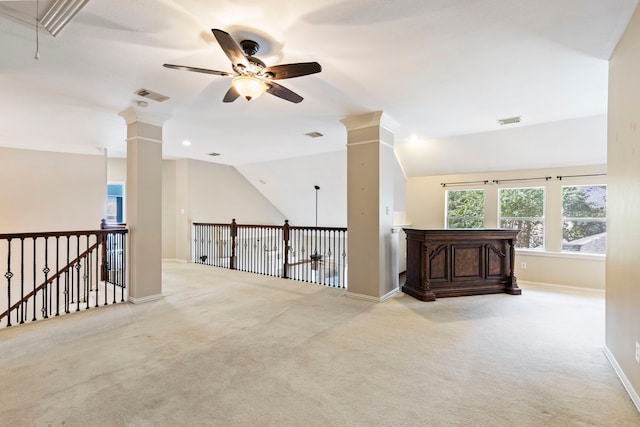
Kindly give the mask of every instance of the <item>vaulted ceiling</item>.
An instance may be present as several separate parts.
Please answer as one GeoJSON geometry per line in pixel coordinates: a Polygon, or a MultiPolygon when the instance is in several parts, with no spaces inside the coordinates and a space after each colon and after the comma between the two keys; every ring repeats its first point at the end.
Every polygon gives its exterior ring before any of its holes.
{"type": "Polygon", "coordinates": [[[0,146],[97,154],[104,147],[114,156],[125,151],[125,125],[118,113],[145,100],[147,112],[165,115],[163,154],[168,158],[187,157],[237,166],[344,150],[347,134],[340,120],[346,116],[382,110],[401,125],[396,134],[397,154],[408,176],[474,170],[468,163],[488,155],[484,168],[497,169],[534,167],[549,160],[549,153],[523,156],[524,140],[552,148],[551,163],[586,164],[606,161],[607,62],[639,0],[235,0],[90,0],[55,37],[34,25],[37,7],[40,18],[53,1],[4,1],[0,1],[0,146]],[[316,61],[324,67],[321,73],[279,82],[305,98],[297,105],[269,95],[250,101],[221,102],[230,84],[230,78],[163,68],[163,62],[231,72],[230,62],[211,33],[212,28],[224,29],[239,41],[250,37],[262,46],[256,56],[269,65],[316,61]],[[170,97],[159,103],[136,95],[142,87],[170,97]],[[521,115],[521,123],[500,127],[496,119],[521,115]],[[313,131],[324,134],[318,139],[304,135],[313,131]]]}

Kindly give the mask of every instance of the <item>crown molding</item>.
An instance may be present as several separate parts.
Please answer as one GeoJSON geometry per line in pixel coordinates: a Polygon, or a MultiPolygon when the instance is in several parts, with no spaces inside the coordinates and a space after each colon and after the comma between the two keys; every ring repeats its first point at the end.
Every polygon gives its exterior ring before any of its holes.
{"type": "Polygon", "coordinates": [[[127,125],[137,122],[142,122],[161,127],[172,116],[155,113],[151,113],[147,111],[143,111],[139,109],[133,107],[129,107],[117,114],[124,119],[127,125]]]}

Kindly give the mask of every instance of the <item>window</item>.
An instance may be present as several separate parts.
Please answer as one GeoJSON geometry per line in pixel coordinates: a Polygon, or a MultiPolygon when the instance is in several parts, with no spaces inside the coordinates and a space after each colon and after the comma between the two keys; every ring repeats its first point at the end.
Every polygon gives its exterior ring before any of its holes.
{"type": "Polygon", "coordinates": [[[446,227],[450,229],[480,228],[484,228],[484,190],[450,190],[446,192],[447,202],[446,227]]]}
{"type": "Polygon", "coordinates": [[[504,228],[519,229],[516,245],[517,248],[544,249],[544,205],[545,189],[541,187],[530,187],[528,188],[507,188],[499,190],[499,227],[504,228]]]}
{"type": "Polygon", "coordinates": [[[107,223],[123,223],[123,216],[124,184],[118,183],[107,183],[107,188],[106,219],[107,223]]]}
{"type": "Polygon", "coordinates": [[[562,186],[562,202],[563,220],[562,235],[563,239],[562,250],[566,252],[575,252],[601,254],[606,253],[606,184],[597,186],[562,186]]]}

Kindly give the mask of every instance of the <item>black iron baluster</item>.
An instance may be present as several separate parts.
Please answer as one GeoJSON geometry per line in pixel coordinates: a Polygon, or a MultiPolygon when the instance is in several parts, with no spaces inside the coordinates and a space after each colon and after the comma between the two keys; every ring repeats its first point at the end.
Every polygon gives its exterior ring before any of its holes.
{"type": "MultiPolygon", "coordinates": [[[[119,247],[117,238],[118,240],[119,233],[113,232],[108,236],[109,246],[109,252],[110,272],[115,278],[117,275],[118,267],[117,248],[119,247]]],[[[113,298],[112,303],[116,305],[116,293],[117,293],[115,284],[112,284],[113,293],[112,291],[113,298]]]]}
{"type": "Polygon", "coordinates": [[[252,232],[254,237],[253,242],[252,248],[253,262],[248,266],[247,271],[252,272],[256,272],[257,268],[253,266],[260,265],[259,256],[260,255],[259,250],[260,240],[259,235],[259,231],[256,227],[252,227],[252,232]]]}
{"type": "Polygon", "coordinates": [[[203,243],[202,239],[203,227],[204,226],[194,225],[195,229],[194,234],[194,245],[195,251],[193,261],[195,263],[202,263],[202,259],[200,257],[202,254],[202,247],[203,243]]]}
{"type": "Polygon", "coordinates": [[[90,262],[89,245],[90,235],[85,235],[86,247],[86,254],[83,258],[84,263],[83,274],[84,288],[85,296],[85,300],[86,304],[85,309],[90,309],[90,294],[91,290],[90,279],[90,262]]]}
{"type": "MultiPolygon", "coordinates": [[[[201,257],[204,257],[206,249],[207,242],[209,238],[209,231],[210,233],[209,227],[205,227],[202,231],[201,240],[201,253],[202,251],[201,257]]],[[[201,261],[204,265],[206,262],[206,258],[201,258],[201,261]]]]}
{"type": "Polygon", "coordinates": [[[107,246],[108,232],[104,231],[106,232],[101,233],[102,247],[104,248],[99,252],[102,257],[102,266],[101,270],[103,274],[102,278],[104,294],[104,301],[103,305],[108,305],[108,257],[107,246]]]}
{"type": "Polygon", "coordinates": [[[126,259],[127,261],[126,254],[126,237],[124,233],[120,234],[121,246],[122,250],[121,253],[121,263],[122,261],[121,276],[122,283],[121,292],[121,302],[125,301],[124,297],[124,293],[126,285],[126,259]]]}
{"type": "Polygon", "coordinates": [[[347,252],[347,234],[345,231],[344,235],[342,253],[343,262],[342,273],[343,280],[342,281],[342,288],[346,289],[348,285],[347,282],[347,278],[346,274],[347,264],[346,260],[347,252]]]}
{"type": "Polygon", "coordinates": [[[70,236],[66,236],[66,258],[65,279],[65,288],[64,292],[65,298],[65,313],[70,313],[70,307],[72,295],[70,295],[70,290],[72,287],[70,281],[70,273],[68,268],[70,259],[70,236]]]}
{"type": "Polygon", "coordinates": [[[48,236],[44,238],[45,252],[45,265],[43,269],[44,277],[44,293],[46,304],[42,307],[44,318],[48,318],[51,310],[52,300],[50,289],[50,285],[48,282],[48,274],[50,270],[48,266],[48,241],[49,239],[48,236]]]}
{"type": "MultiPolygon", "coordinates": [[[[23,325],[24,321],[24,238],[20,238],[21,251],[20,262],[20,273],[21,277],[20,284],[21,289],[20,310],[16,310],[16,321],[23,325]]],[[[8,313],[8,317],[10,317],[10,313],[8,313]]],[[[35,258],[34,263],[35,265],[35,258]]]]}
{"type": "Polygon", "coordinates": [[[75,278],[76,276],[76,312],[80,310],[80,272],[80,236],[76,234],[76,259],[74,267],[76,270],[75,278]]]}
{"type": "Polygon", "coordinates": [[[201,263],[206,264],[207,259],[203,257],[205,256],[207,242],[210,231],[210,227],[204,227],[201,231],[200,237],[201,243],[201,263]]]}
{"type": "Polygon", "coordinates": [[[325,244],[324,237],[325,239],[325,234],[324,230],[316,229],[316,232],[318,236],[319,245],[320,251],[319,249],[319,254],[320,258],[318,262],[317,277],[317,283],[319,284],[326,285],[325,281],[324,272],[324,268],[326,264],[325,253],[325,244]]]}
{"type": "Polygon", "coordinates": [[[100,275],[100,252],[101,248],[100,244],[101,240],[101,232],[97,232],[95,236],[96,236],[95,257],[95,273],[94,271],[95,277],[95,308],[99,307],[99,296],[100,278],[99,273],[100,275]]]}
{"type": "Polygon", "coordinates": [[[260,237],[258,241],[257,250],[257,254],[260,259],[260,261],[258,264],[260,270],[259,274],[266,275],[266,266],[265,262],[266,256],[266,233],[265,229],[260,227],[261,228],[257,228],[257,233],[258,231],[260,237]]]}
{"type": "Polygon", "coordinates": [[[285,224],[282,228],[282,239],[280,239],[280,246],[277,253],[282,253],[282,264],[281,262],[282,270],[281,277],[286,278],[289,276],[288,272],[289,252],[288,254],[289,238],[289,233],[290,231],[288,227],[288,220],[285,220],[285,224]]]}
{"type": "Polygon", "coordinates": [[[59,240],[60,236],[56,234],[56,291],[56,312],[55,316],[59,316],[60,300],[60,277],[59,270],[60,272],[59,263],[59,259],[60,255],[59,248],[59,240]]]}
{"type": "Polygon", "coordinates": [[[13,273],[11,271],[11,238],[6,239],[8,243],[7,262],[7,272],[5,273],[5,277],[7,280],[7,323],[8,321],[7,327],[12,326],[10,318],[11,318],[10,314],[11,304],[11,278],[13,277],[13,273]]]}
{"type": "Polygon", "coordinates": [[[214,257],[213,254],[213,244],[215,232],[215,228],[211,226],[207,226],[205,229],[206,237],[205,246],[203,250],[203,256],[205,256],[204,261],[205,264],[210,265],[214,257]]]}
{"type": "Polygon", "coordinates": [[[246,271],[247,267],[251,261],[251,229],[242,227],[241,231],[244,242],[244,252],[245,252],[242,263],[241,271],[246,271]]]}
{"type": "Polygon", "coordinates": [[[33,237],[33,267],[32,265],[33,271],[33,293],[32,297],[33,305],[33,314],[32,321],[37,321],[37,272],[36,274],[37,266],[35,261],[37,258],[36,252],[37,242],[37,237],[33,237]]]}

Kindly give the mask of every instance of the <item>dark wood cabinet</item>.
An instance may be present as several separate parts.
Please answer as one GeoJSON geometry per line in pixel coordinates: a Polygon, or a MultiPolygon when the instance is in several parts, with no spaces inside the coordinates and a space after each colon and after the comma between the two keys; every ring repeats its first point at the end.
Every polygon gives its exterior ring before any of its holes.
{"type": "Polygon", "coordinates": [[[423,301],[433,301],[438,297],[449,297],[495,293],[521,294],[514,272],[515,258],[514,243],[519,230],[501,229],[446,230],[423,230],[406,228],[407,252],[407,263],[406,282],[402,288],[403,292],[423,301]]]}

